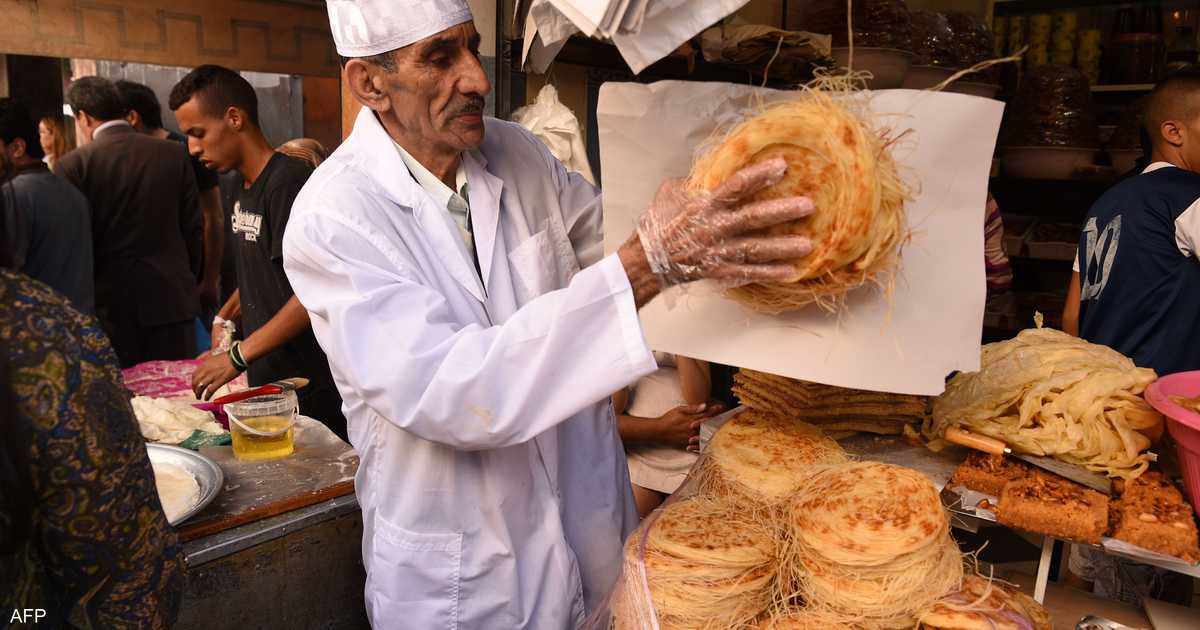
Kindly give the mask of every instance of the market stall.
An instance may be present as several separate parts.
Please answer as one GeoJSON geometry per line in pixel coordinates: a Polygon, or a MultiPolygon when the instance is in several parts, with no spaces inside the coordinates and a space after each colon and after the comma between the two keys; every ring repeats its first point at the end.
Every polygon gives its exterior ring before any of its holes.
{"type": "MultiPolygon", "coordinates": [[[[689,65],[690,81],[597,84],[587,111],[605,191],[606,233],[615,238],[646,226],[639,214],[660,180],[677,176],[698,190],[758,157],[784,157],[800,174],[759,196],[763,200],[794,193],[811,195],[820,211],[812,221],[771,231],[812,237],[821,259],[796,261],[791,281],[736,287],[715,283],[687,287],[652,302],[639,315],[653,349],[738,367],[733,390],[744,407],[705,427],[707,450],[680,489],[626,541],[623,580],[612,593],[610,617],[599,615],[591,626],[708,628],[913,627],[1069,628],[1089,614],[1137,627],[1174,627],[1139,607],[1087,596],[1061,584],[1064,542],[1096,555],[1200,577],[1193,490],[1182,491],[1189,464],[1178,465],[1166,426],[1183,426],[1178,410],[1155,409],[1144,397],[1157,375],[1113,351],[1040,327],[1057,326],[1065,277],[1038,273],[1074,260],[1080,225],[1048,213],[1015,226],[1019,291],[985,303],[979,217],[988,213],[989,188],[1017,211],[1038,204],[1080,215],[1119,175],[1105,160],[1100,126],[1119,108],[1094,108],[1099,58],[1096,18],[1076,37],[1079,14],[1042,14],[1037,2],[1006,3],[1005,15],[1037,10],[1034,55],[962,77],[959,72],[1021,50],[1026,25],[1012,43],[975,16],[898,11],[904,2],[852,2],[857,54],[847,51],[845,3],[808,2],[794,30],[773,32],[776,56],[795,41],[832,33],[831,58],[871,72],[865,93],[821,78],[799,90],[774,91],[765,71],[734,84],[707,82],[702,60],[689,65]],[[1030,543],[1034,553],[1028,580],[998,573],[978,556],[982,541],[1007,536],[1030,543]],[[898,253],[890,252],[893,182],[887,159],[894,160],[904,197],[898,253]],[[885,147],[857,156],[863,138],[837,107],[805,120],[830,95],[885,147]],[[865,179],[875,196],[856,202],[845,188],[865,179]],[[979,348],[981,327],[986,341],[1021,336],[1009,346],[979,348]],[[1003,459],[986,458],[962,444],[970,438],[976,449],[998,450],[1003,459]],[[996,367],[997,356],[1012,354],[1015,365],[996,367]],[[1056,299],[1029,299],[1035,286],[1056,299]],[[911,39],[899,25],[911,17],[911,39]]],[[[726,20],[712,36],[744,26],[726,20]]],[[[1188,610],[1183,616],[1193,628],[1200,616],[1188,610]]]]}
{"type": "MultiPolygon", "coordinates": [[[[196,362],[150,362],[125,370],[126,384],[136,396],[134,405],[159,483],[160,499],[184,546],[189,572],[179,623],[180,628],[228,628],[288,626],[318,617],[336,625],[364,624],[362,594],[364,578],[360,549],[362,524],[353,482],[359,459],[352,448],[315,419],[299,416],[290,430],[291,454],[263,459],[243,459],[233,452],[226,414],[212,404],[198,403],[190,392],[190,375],[196,362]],[[165,487],[165,479],[173,473],[197,481],[195,494],[173,492],[165,487]]],[[[245,389],[244,376],[225,390],[245,389]]]]}

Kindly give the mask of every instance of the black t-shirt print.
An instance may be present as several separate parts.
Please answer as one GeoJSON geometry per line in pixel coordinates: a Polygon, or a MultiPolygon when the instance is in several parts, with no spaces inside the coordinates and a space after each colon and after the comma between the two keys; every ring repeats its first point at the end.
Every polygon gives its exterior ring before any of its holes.
{"type": "MultiPolygon", "coordinates": [[[[231,240],[235,253],[241,298],[243,335],[248,337],[272,318],[294,294],[282,266],[282,242],[293,202],[312,171],[306,162],[276,152],[251,187],[241,189],[233,213],[231,224],[231,240]]],[[[259,385],[294,376],[306,377],[313,381],[309,388],[334,387],[327,362],[310,328],[276,350],[254,361],[250,366],[248,377],[251,385],[259,385]]]]}

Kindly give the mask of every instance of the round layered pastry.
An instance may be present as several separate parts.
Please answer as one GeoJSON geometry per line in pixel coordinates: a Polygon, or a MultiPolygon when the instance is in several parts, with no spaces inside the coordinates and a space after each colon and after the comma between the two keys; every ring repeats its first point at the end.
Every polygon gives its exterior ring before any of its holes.
{"type": "Polygon", "coordinates": [[[816,466],[847,461],[847,455],[838,444],[812,425],[780,415],[755,409],[747,409],[724,424],[709,443],[701,471],[700,483],[703,494],[728,499],[752,509],[777,507],[785,503],[804,483],[816,466]]]}
{"type": "MultiPolygon", "coordinates": [[[[760,312],[777,313],[816,303],[831,309],[841,304],[846,292],[869,283],[887,287],[898,264],[900,247],[908,233],[905,209],[908,193],[900,178],[885,133],[870,126],[866,101],[845,88],[823,88],[819,83],[801,90],[796,100],[771,107],[737,125],[694,164],[688,186],[698,190],[712,190],[746,166],[771,158],[783,158],[789,166],[782,180],[756,194],[757,201],[804,195],[812,199],[816,209],[811,216],[763,230],[770,235],[798,235],[810,238],[814,246],[810,255],[791,261],[794,272],[788,281],[755,283],[729,289],[726,295],[760,312]]],[[[827,83],[836,84],[840,79],[826,78],[827,83]]]]}
{"type": "Polygon", "coordinates": [[[653,615],[660,628],[693,629],[748,627],[770,607],[778,559],[776,536],[770,523],[721,500],[703,497],[694,497],[669,504],[631,535],[625,546],[625,580],[613,606],[618,628],[649,628],[649,615],[653,615]]]}
{"type": "Polygon", "coordinates": [[[870,462],[856,462],[826,467],[811,476],[790,504],[785,525],[788,542],[782,558],[781,600],[798,599],[815,611],[848,624],[882,628],[912,628],[919,614],[960,586],[963,573],[961,552],[949,534],[949,522],[935,487],[921,472],[899,466],[870,462]]]}

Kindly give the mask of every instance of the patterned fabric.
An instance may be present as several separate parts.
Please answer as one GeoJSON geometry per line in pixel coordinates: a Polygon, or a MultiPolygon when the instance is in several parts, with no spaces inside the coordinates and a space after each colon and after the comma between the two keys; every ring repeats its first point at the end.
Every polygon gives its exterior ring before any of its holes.
{"type": "Polygon", "coordinates": [[[0,627],[6,627],[14,608],[42,608],[49,614],[37,627],[124,628],[168,628],[177,616],[185,569],[180,544],[165,518],[156,491],[153,473],[118,367],[117,358],[96,319],[73,310],[66,299],[43,284],[15,272],[0,269],[0,337],[5,338],[10,384],[17,403],[17,423],[25,423],[33,438],[29,446],[29,475],[35,490],[31,537],[13,554],[0,557],[0,627]]]}
{"type": "Polygon", "coordinates": [[[1003,247],[1004,227],[1001,213],[994,198],[989,194],[987,203],[985,207],[985,256],[987,293],[990,295],[1008,290],[1011,286],[1013,277],[1009,259],[1003,247]]]}

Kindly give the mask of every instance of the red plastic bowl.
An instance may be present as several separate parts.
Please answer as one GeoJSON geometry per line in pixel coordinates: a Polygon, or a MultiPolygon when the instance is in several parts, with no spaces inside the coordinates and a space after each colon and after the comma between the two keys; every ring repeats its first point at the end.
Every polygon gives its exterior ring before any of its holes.
{"type": "Polygon", "coordinates": [[[1157,410],[1167,418],[1167,428],[1177,444],[1177,450],[1188,495],[1194,509],[1200,514],[1200,414],[1185,408],[1171,400],[1169,396],[1180,396],[1190,398],[1200,396],[1200,371],[1190,371],[1168,375],[1157,380],[1148,387],[1144,395],[1146,400],[1157,410]]]}

